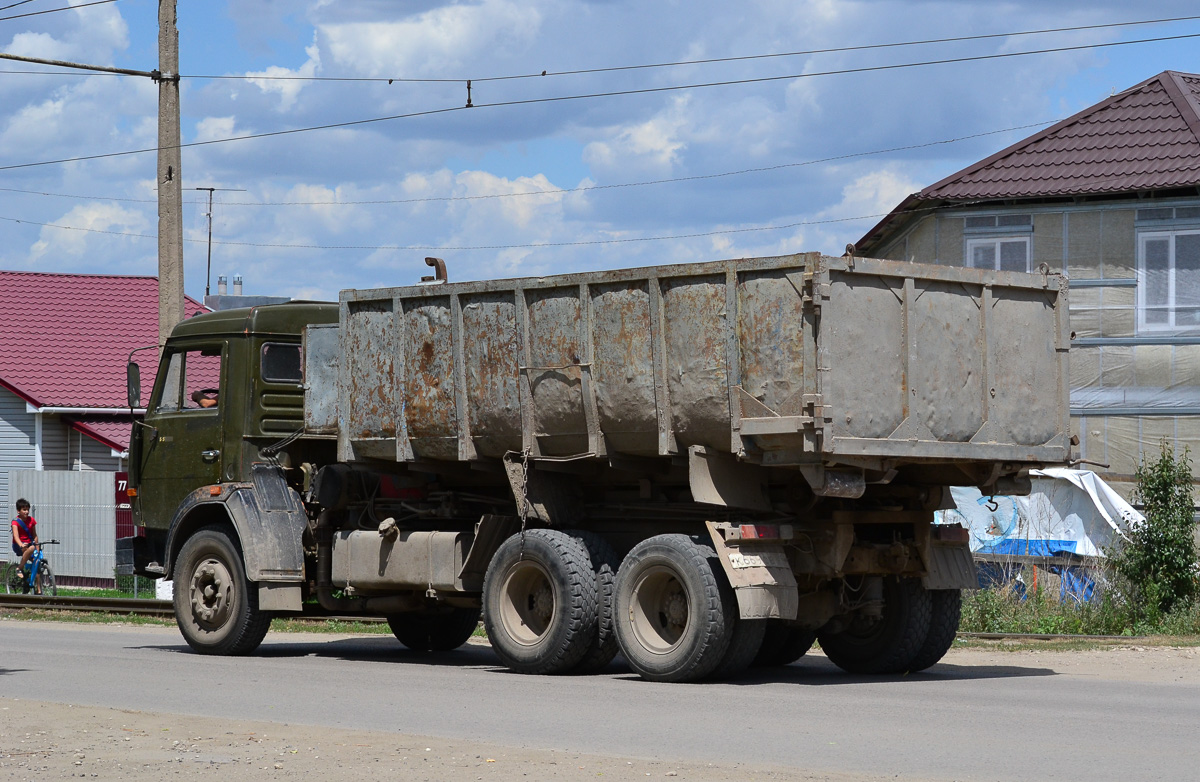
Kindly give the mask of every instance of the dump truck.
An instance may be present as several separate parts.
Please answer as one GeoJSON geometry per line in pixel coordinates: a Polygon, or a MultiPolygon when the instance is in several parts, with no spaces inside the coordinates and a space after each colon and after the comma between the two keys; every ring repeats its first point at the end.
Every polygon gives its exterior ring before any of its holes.
{"type": "MultiPolygon", "coordinates": [[[[917,671],[935,664],[953,643],[963,591],[978,583],[964,528],[934,524],[934,510],[951,507],[950,486],[977,486],[984,495],[1028,493],[1030,469],[1069,459],[1067,285],[1062,275],[958,268],[864,258],[794,255],[451,284],[443,272],[411,286],[341,292],[337,304],[298,302],[202,314],[177,325],[164,347],[144,415],[131,432],[129,483],[137,533],[118,548],[136,573],[170,580],[181,635],[197,653],[236,655],[255,651],[276,615],[383,616],[402,645],[430,654],[456,649],[482,625],[495,654],[512,671],[541,675],[598,671],[620,654],[635,673],[658,682],[731,677],[750,665],[783,665],[799,659],[816,641],[834,664],[857,675],[917,671]]],[[[141,370],[130,360],[130,406],[141,404],[141,370]]]]}

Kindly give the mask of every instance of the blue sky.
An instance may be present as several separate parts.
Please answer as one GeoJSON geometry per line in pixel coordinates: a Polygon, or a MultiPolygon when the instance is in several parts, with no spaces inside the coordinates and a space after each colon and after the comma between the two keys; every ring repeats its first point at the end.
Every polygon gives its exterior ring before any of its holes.
{"type": "MultiPolygon", "coordinates": [[[[340,288],[408,284],[426,272],[425,255],[445,257],[453,279],[481,279],[806,251],[838,253],[906,195],[1038,130],[1031,126],[1062,118],[1165,70],[1199,72],[1197,38],[835,75],[801,74],[1200,33],[1200,20],[945,43],[569,75],[556,72],[759,55],[1152,19],[1197,14],[1191,3],[762,0],[755,2],[580,0],[476,0],[468,2],[374,0],[178,0],[184,143],[429,111],[439,114],[184,149],[185,287],[195,297],[204,295],[207,225],[199,186],[245,190],[215,193],[212,276],[242,274],[246,292],[332,300],[340,288]],[[551,98],[783,76],[798,78],[597,98],[545,101],[551,98]],[[263,80],[264,75],[394,79],[387,82],[263,80]],[[551,76],[510,80],[488,78],[545,71],[551,76]],[[462,111],[470,78],[475,108],[462,111]]],[[[147,79],[94,75],[49,75],[0,72],[0,168],[0,194],[0,268],[56,272],[156,274],[154,153],[36,166],[29,163],[154,147],[157,88],[147,79]]],[[[0,52],[150,70],[157,66],[157,1],[119,2],[0,22],[0,52]]],[[[63,7],[69,0],[29,0],[0,16],[63,7]]],[[[2,71],[51,69],[1,62],[2,71]]]]}

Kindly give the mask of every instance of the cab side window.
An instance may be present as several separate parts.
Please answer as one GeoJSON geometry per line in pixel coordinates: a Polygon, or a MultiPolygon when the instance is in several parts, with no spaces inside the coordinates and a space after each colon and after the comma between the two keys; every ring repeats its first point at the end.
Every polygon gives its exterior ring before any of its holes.
{"type": "Polygon", "coordinates": [[[212,409],[218,406],[221,376],[222,350],[220,344],[215,346],[176,351],[168,356],[162,395],[156,410],[160,412],[212,409]]]}
{"type": "Polygon", "coordinates": [[[303,381],[302,374],[300,348],[298,344],[274,343],[266,343],[262,346],[261,359],[261,376],[265,381],[276,383],[299,384],[303,381]]]}

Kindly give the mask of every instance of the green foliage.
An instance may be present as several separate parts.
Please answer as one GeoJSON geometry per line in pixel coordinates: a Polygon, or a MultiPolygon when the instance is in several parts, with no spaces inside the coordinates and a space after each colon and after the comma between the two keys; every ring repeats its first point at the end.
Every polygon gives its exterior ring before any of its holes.
{"type": "Polygon", "coordinates": [[[1190,603],[1200,591],[1200,583],[1197,579],[1197,556],[1194,533],[1190,454],[1186,448],[1179,457],[1172,453],[1164,440],[1158,459],[1152,462],[1142,461],[1135,474],[1137,482],[1133,500],[1143,504],[1146,522],[1129,530],[1129,539],[1110,550],[1110,560],[1120,588],[1140,619],[1156,625],[1177,607],[1190,603]]]}
{"type": "Polygon", "coordinates": [[[964,632],[1042,634],[1110,635],[1140,636],[1151,635],[1194,636],[1200,633],[1200,601],[1179,602],[1171,611],[1148,615],[1129,602],[1121,590],[1101,587],[1097,599],[1089,602],[1059,601],[1057,590],[1034,589],[1024,596],[1011,586],[964,592],[960,630],[964,632]]]}

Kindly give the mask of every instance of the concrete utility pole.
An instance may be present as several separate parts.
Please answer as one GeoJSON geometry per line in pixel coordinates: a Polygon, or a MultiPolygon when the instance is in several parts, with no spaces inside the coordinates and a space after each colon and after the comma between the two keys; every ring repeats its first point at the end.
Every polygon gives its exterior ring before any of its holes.
{"type": "Polygon", "coordinates": [[[178,31],[176,25],[176,0],[159,0],[159,106],[157,179],[159,220],[158,232],[159,344],[161,349],[173,327],[183,320],[184,284],[183,276],[181,154],[180,147],[180,110],[178,64],[178,31]]]}

